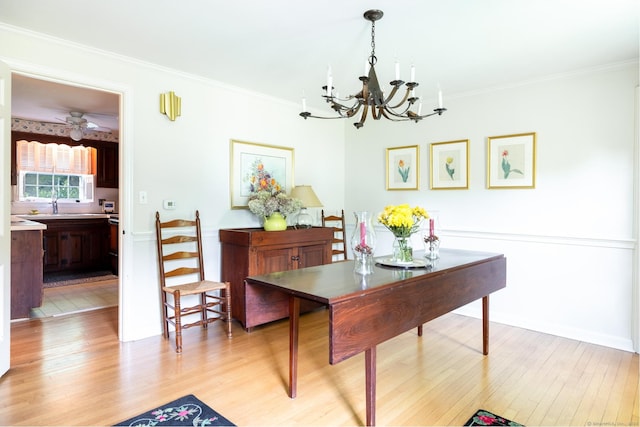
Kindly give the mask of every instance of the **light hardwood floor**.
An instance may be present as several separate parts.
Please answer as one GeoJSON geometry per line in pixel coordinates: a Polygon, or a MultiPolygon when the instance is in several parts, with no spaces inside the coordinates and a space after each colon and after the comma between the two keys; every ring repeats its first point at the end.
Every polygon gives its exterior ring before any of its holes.
{"type": "MultiPolygon", "coordinates": [[[[301,317],[300,355],[298,397],[292,401],[286,394],[288,371],[288,322],[276,322],[247,333],[234,323],[233,339],[227,339],[220,323],[211,324],[209,330],[191,329],[184,332],[184,354],[176,355],[173,342],[158,336],[134,342],[120,343],[117,338],[117,307],[76,314],[21,322],[12,325],[12,368],[0,381],[0,425],[111,425],[186,394],[194,394],[239,426],[338,425],[364,424],[364,358],[361,354],[334,366],[328,364],[327,313],[324,309],[301,317]]],[[[425,325],[423,338],[412,330],[378,346],[378,372],[377,421],[379,425],[462,425],[479,407],[527,425],[639,425],[638,355],[512,327],[492,323],[490,355],[482,356],[481,321],[450,313],[425,325]]]]}

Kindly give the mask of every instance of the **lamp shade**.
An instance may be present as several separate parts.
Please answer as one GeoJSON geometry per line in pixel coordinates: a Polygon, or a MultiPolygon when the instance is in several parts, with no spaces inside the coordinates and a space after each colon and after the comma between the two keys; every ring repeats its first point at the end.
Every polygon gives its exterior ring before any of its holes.
{"type": "Polygon", "coordinates": [[[320,201],[313,190],[311,186],[307,185],[300,185],[293,188],[291,192],[290,197],[298,199],[302,202],[303,207],[307,208],[310,207],[324,207],[320,201]]]}

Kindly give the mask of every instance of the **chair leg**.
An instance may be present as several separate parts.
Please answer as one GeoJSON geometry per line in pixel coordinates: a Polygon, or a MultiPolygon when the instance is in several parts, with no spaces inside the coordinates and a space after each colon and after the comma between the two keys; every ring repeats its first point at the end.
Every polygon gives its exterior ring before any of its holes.
{"type": "Polygon", "coordinates": [[[227,335],[228,339],[232,337],[232,324],[231,301],[231,294],[230,285],[227,281],[225,290],[226,308],[225,312],[226,312],[227,335]]]}
{"type": "Polygon", "coordinates": [[[207,328],[208,326],[207,304],[207,298],[205,293],[201,293],[200,296],[201,318],[201,323],[203,328],[207,328]]]}
{"type": "Polygon", "coordinates": [[[182,330],[181,315],[180,292],[175,290],[174,295],[174,306],[175,328],[176,352],[181,354],[182,350],[182,330]]]}
{"type": "Polygon", "coordinates": [[[165,339],[169,338],[168,320],[168,316],[167,297],[166,292],[162,291],[162,300],[163,330],[163,335],[165,339]]]}

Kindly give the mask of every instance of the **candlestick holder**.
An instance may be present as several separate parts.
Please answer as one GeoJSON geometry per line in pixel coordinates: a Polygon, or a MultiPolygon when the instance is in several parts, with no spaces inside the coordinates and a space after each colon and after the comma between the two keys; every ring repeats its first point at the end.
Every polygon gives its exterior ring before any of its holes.
{"type": "Polygon", "coordinates": [[[440,239],[436,236],[435,231],[435,222],[433,218],[429,218],[429,230],[428,234],[425,234],[423,238],[425,245],[425,258],[433,260],[439,258],[440,239]]]}
{"type": "Polygon", "coordinates": [[[440,241],[437,236],[433,235],[433,236],[424,236],[425,248],[425,258],[431,259],[435,259],[439,258],[439,253],[440,241]]]}
{"type": "Polygon", "coordinates": [[[363,275],[373,273],[373,255],[375,247],[376,238],[372,223],[372,217],[371,213],[364,211],[354,212],[356,223],[351,240],[351,245],[354,256],[354,272],[363,275]]]}

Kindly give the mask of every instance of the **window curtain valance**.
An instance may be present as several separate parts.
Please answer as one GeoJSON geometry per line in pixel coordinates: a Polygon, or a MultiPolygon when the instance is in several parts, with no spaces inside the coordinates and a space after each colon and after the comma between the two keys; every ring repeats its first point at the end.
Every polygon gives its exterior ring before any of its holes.
{"type": "Polygon", "coordinates": [[[96,167],[96,149],[92,147],[77,146],[71,147],[65,144],[48,143],[44,144],[37,141],[32,141],[20,140],[16,142],[16,164],[19,171],[60,173],[81,174],[94,174],[96,167]]]}

